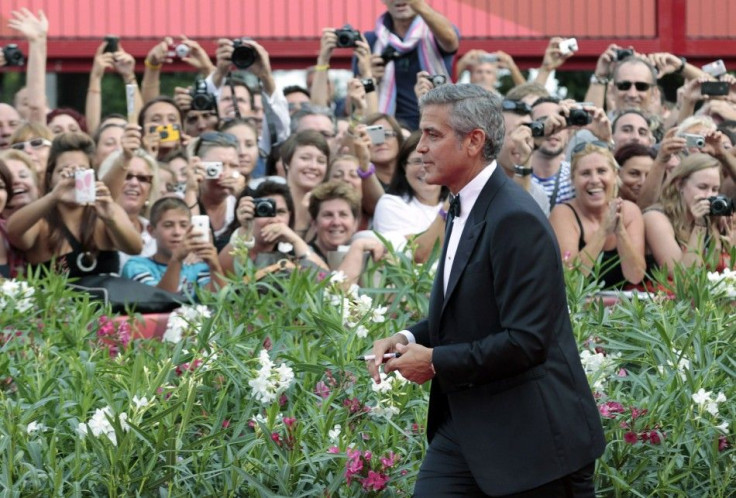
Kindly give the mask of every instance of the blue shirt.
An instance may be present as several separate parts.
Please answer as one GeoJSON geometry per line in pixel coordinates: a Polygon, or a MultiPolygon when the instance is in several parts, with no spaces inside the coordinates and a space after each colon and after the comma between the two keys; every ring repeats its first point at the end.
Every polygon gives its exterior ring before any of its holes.
{"type": "MultiPolygon", "coordinates": [[[[129,259],[125,264],[122,271],[122,276],[134,280],[144,283],[151,286],[156,286],[160,282],[168,267],[166,264],[156,262],[151,258],[137,256],[129,259]]],[[[186,294],[194,294],[197,287],[201,287],[207,285],[210,281],[210,271],[208,266],[204,261],[189,265],[182,265],[179,282],[178,292],[182,292],[186,294]]]]}

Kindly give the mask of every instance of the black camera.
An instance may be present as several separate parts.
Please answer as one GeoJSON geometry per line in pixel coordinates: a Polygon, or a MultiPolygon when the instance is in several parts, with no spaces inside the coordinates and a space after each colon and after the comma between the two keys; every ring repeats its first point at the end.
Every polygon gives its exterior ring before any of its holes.
{"type": "Polygon", "coordinates": [[[276,217],[276,204],[274,200],[269,198],[254,198],[253,201],[255,206],[254,213],[254,217],[276,217]]]}
{"type": "Polygon", "coordinates": [[[208,91],[206,82],[201,79],[196,79],[194,86],[190,93],[192,97],[191,110],[196,111],[213,111],[217,109],[217,104],[215,96],[208,91]]]}
{"type": "Polygon", "coordinates": [[[398,59],[403,55],[399,51],[394,48],[390,46],[387,46],[380,55],[382,59],[386,64],[394,60],[398,59]]]}
{"type": "Polygon", "coordinates": [[[616,49],[616,61],[620,61],[626,58],[634,55],[634,51],[631,49],[616,49]]]}
{"type": "Polygon", "coordinates": [[[357,46],[357,41],[361,41],[361,35],[359,31],[352,28],[348,23],[341,28],[336,29],[335,33],[337,37],[336,48],[352,48],[357,46]]]}
{"type": "Polygon", "coordinates": [[[433,87],[434,88],[435,88],[446,83],[448,78],[444,75],[438,74],[440,75],[431,75],[427,77],[432,83],[433,87]]]}
{"type": "Polygon", "coordinates": [[[233,64],[240,69],[246,69],[252,65],[257,60],[258,56],[257,51],[251,46],[244,44],[242,39],[234,39],[233,44],[234,50],[231,59],[233,64]]]}
{"type": "Polygon", "coordinates": [[[375,83],[373,79],[371,78],[364,78],[366,79],[361,79],[361,82],[363,86],[366,93],[369,93],[375,91],[375,83]]]}
{"type": "Polygon", "coordinates": [[[545,137],[545,124],[541,121],[533,121],[528,123],[521,123],[525,126],[530,127],[533,137],[545,137]]]}
{"type": "Polygon", "coordinates": [[[733,214],[735,210],[734,201],[727,196],[720,194],[719,195],[710,197],[708,199],[710,203],[710,210],[709,214],[712,216],[729,216],[733,214]]]}
{"type": "Polygon", "coordinates": [[[574,109],[570,109],[569,115],[566,118],[566,126],[585,126],[591,123],[592,119],[591,115],[583,109],[574,109]]]}
{"type": "Polygon", "coordinates": [[[5,60],[7,66],[23,66],[25,63],[25,58],[23,54],[19,48],[17,44],[8,44],[2,49],[5,60]]]}

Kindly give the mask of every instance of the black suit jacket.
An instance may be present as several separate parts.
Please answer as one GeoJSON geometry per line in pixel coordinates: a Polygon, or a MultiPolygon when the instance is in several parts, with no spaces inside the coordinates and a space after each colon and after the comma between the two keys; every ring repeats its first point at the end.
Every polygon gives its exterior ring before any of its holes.
{"type": "Polygon", "coordinates": [[[460,240],[445,296],[443,292],[444,248],[431,296],[428,318],[410,329],[419,343],[432,348],[436,375],[432,382],[428,418],[428,436],[430,441],[439,426],[450,416],[464,456],[478,484],[485,493],[494,495],[515,493],[536,487],[571,473],[590,463],[603,453],[605,443],[598,411],[580,361],[569,318],[560,252],[553,232],[546,218],[530,195],[513,182],[498,167],[485,185],[470,213],[460,240]]]}

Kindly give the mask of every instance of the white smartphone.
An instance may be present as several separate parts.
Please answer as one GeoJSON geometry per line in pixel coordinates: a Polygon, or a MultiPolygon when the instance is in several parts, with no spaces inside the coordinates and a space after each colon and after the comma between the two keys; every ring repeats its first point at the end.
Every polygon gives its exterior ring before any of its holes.
{"type": "Polygon", "coordinates": [[[135,107],[135,96],[137,85],[135,84],[128,84],[125,86],[126,90],[126,101],[128,122],[131,124],[136,124],[135,107]]]}
{"type": "Polygon", "coordinates": [[[93,169],[85,169],[75,171],[75,199],[78,204],[91,204],[95,202],[96,198],[95,174],[93,169]]]}
{"type": "Polygon", "coordinates": [[[563,40],[559,42],[558,46],[561,54],[566,55],[570,53],[578,52],[578,44],[576,38],[569,38],[563,40]]]}
{"type": "Polygon", "coordinates": [[[385,143],[384,127],[381,125],[366,126],[366,131],[370,138],[372,143],[376,145],[385,143]]]}
{"type": "Polygon", "coordinates": [[[717,78],[727,72],[724,61],[720,59],[702,66],[702,70],[712,76],[717,78]]]}
{"type": "Polygon", "coordinates": [[[210,239],[210,225],[209,216],[205,215],[192,215],[191,222],[193,226],[193,231],[201,235],[200,236],[199,239],[204,242],[208,242],[210,239]]]}

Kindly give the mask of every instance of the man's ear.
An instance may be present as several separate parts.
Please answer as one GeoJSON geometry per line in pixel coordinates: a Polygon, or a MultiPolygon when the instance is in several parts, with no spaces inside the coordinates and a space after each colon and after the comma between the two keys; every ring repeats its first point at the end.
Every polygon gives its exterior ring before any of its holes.
{"type": "Polygon", "coordinates": [[[471,156],[482,155],[483,149],[485,147],[486,139],[486,134],[483,130],[476,128],[469,133],[466,137],[467,143],[468,141],[467,148],[468,154],[471,156]]]}

